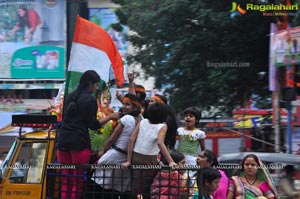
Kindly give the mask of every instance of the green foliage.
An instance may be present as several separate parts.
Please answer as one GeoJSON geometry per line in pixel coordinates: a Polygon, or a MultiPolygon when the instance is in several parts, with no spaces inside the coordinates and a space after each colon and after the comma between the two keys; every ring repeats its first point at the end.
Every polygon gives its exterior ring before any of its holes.
{"type": "Polygon", "coordinates": [[[177,110],[182,110],[188,106],[198,106],[204,108],[210,105],[224,107],[224,112],[230,113],[236,105],[244,105],[253,91],[267,97],[270,97],[267,78],[258,79],[258,73],[262,71],[268,72],[269,43],[269,36],[270,22],[276,20],[271,17],[263,17],[260,12],[248,12],[244,15],[230,18],[231,1],[218,0],[214,1],[206,0],[114,0],[122,6],[116,12],[122,24],[127,26],[135,33],[128,36],[129,41],[134,45],[136,51],[128,59],[129,64],[140,64],[148,76],[154,76],[156,80],[155,84],[156,88],[165,88],[170,97],[171,105],[177,110]],[[210,63],[229,63],[229,66],[211,66],[210,63]],[[241,63],[245,66],[235,66],[241,63]]]}
{"type": "Polygon", "coordinates": [[[24,29],[17,31],[16,35],[13,35],[13,36],[9,34],[10,32],[15,26],[18,22],[17,15],[17,11],[15,7],[16,6],[4,6],[5,9],[0,9],[0,14],[1,18],[0,19],[0,34],[3,35],[5,34],[5,41],[11,42],[15,42],[19,40],[17,39],[22,39],[24,36],[24,29]]]}
{"type": "Polygon", "coordinates": [[[91,141],[91,147],[92,151],[96,151],[103,150],[104,148],[105,141],[109,138],[113,130],[112,124],[111,122],[107,122],[103,127],[96,131],[90,130],[89,129],[89,133],[91,141]]]}
{"type": "MultiPolygon", "coordinates": [[[[294,17],[290,17],[289,19],[291,22],[291,26],[294,27],[299,26],[300,24],[300,13],[298,10],[297,14],[296,12],[294,17]]],[[[294,0],[294,3],[292,4],[298,4],[299,5],[300,4],[300,0],[294,0]]]]}

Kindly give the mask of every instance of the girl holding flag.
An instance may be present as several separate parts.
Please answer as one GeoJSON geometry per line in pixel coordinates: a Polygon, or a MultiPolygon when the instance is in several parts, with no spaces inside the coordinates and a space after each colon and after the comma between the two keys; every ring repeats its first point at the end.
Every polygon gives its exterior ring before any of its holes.
{"type": "MultiPolygon", "coordinates": [[[[92,94],[96,92],[100,81],[100,77],[95,70],[89,70],[84,72],[80,79],[79,84],[76,90],[68,95],[66,98],[64,106],[62,125],[58,137],[58,148],[57,153],[59,164],[88,164],[91,151],[91,144],[88,130],[89,128],[95,130],[100,128],[104,124],[110,120],[119,119],[121,113],[114,113],[102,119],[98,120],[96,118],[98,108],[96,99],[92,94]]],[[[83,175],[83,169],[74,169],[70,170],[66,169],[62,169],[63,177],[62,178],[61,199],[70,198],[80,198],[82,190],[82,184],[83,178],[77,181],[76,176],[83,175]],[[70,177],[70,181],[66,176],[69,174],[76,177],[70,177]],[[70,184],[67,184],[69,180],[70,184]]]]}

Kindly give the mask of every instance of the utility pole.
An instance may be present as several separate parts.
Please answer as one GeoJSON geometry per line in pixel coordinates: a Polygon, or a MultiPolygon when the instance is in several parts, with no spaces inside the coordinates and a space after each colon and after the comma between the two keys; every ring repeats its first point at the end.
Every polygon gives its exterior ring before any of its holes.
{"type": "Polygon", "coordinates": [[[274,53],[274,48],[273,39],[275,34],[278,30],[277,25],[273,24],[271,24],[270,29],[270,55],[269,59],[270,75],[269,79],[270,83],[270,90],[272,90],[273,112],[274,133],[275,147],[274,149],[276,153],[282,152],[281,151],[281,144],[280,123],[280,117],[281,119],[280,112],[280,102],[281,88],[278,77],[279,77],[278,72],[278,68],[275,67],[274,57],[275,51],[274,53]]]}
{"type": "Polygon", "coordinates": [[[72,43],[75,26],[77,15],[81,16],[83,18],[88,19],[88,8],[87,4],[88,2],[84,0],[67,0],[67,46],[66,61],[67,65],[69,61],[71,47],[72,43]]]}
{"type": "Polygon", "coordinates": [[[279,112],[280,106],[280,89],[281,91],[280,85],[277,78],[276,79],[277,88],[274,92],[273,90],[274,105],[273,108],[275,109],[274,114],[275,112],[274,118],[275,116],[275,127],[274,131],[275,141],[275,152],[277,153],[281,152],[281,143],[280,126],[280,110],[279,112]]]}

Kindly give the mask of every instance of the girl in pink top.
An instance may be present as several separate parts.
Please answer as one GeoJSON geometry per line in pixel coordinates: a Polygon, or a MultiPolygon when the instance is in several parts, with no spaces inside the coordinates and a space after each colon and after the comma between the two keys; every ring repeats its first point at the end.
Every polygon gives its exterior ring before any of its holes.
{"type": "MultiPolygon", "coordinates": [[[[157,174],[152,184],[151,189],[151,199],[179,199],[184,193],[188,194],[187,189],[186,180],[183,179],[183,174],[184,170],[162,170],[161,172],[157,173],[157,174]]],[[[171,151],[170,154],[175,163],[179,166],[181,166],[185,164],[185,156],[179,152],[175,151],[171,151]]],[[[162,161],[163,165],[168,165],[168,161],[163,156],[162,161]]]]}
{"type": "MultiPolygon", "coordinates": [[[[218,163],[217,158],[212,150],[204,150],[199,153],[197,160],[197,165],[201,166],[202,167],[212,167],[216,168],[218,167],[218,163]]],[[[219,169],[218,170],[221,175],[218,188],[214,191],[213,196],[214,199],[226,199],[226,195],[227,193],[229,180],[227,176],[224,171],[223,171],[219,169]]],[[[196,195],[196,197],[194,196],[191,198],[197,198],[198,194],[194,194],[196,195]]]]}

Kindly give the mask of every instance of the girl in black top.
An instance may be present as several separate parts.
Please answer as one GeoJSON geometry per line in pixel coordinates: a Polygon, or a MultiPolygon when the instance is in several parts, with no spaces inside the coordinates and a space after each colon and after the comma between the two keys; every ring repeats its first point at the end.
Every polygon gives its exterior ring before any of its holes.
{"type": "MultiPolygon", "coordinates": [[[[120,115],[119,113],[114,113],[98,121],[96,117],[97,109],[97,102],[95,98],[92,94],[96,92],[100,81],[100,77],[95,70],[87,70],[82,76],[76,90],[68,95],[66,98],[64,106],[62,125],[58,137],[58,148],[57,153],[59,164],[88,164],[90,156],[91,149],[90,139],[88,130],[89,128],[95,130],[100,128],[104,124],[110,120],[115,119],[119,119],[120,115]]],[[[76,179],[76,177],[69,178],[64,176],[62,179],[61,198],[80,198],[82,190],[82,179],[76,179]],[[70,190],[68,190],[68,181],[71,183],[70,190]]],[[[62,169],[62,175],[72,174],[77,176],[83,173],[83,169],[69,169],[71,170],[62,169]]]]}

